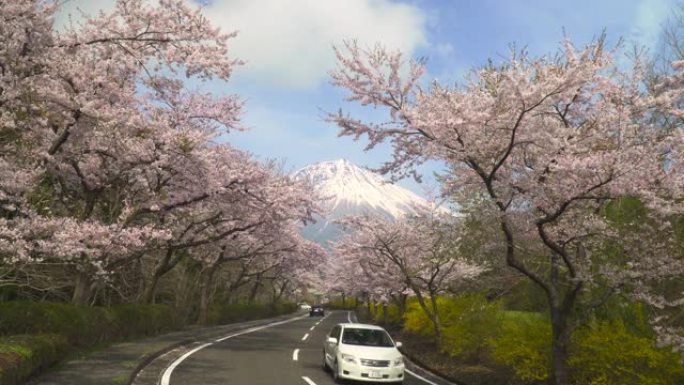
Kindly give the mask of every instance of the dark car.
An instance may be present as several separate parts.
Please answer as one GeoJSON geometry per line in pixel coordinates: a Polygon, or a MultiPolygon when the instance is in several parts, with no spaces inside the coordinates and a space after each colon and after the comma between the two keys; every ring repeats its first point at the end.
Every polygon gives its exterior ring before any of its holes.
{"type": "Polygon", "coordinates": [[[315,306],[312,306],[309,313],[310,317],[315,316],[324,316],[324,310],[322,306],[318,305],[313,305],[315,306]]]}

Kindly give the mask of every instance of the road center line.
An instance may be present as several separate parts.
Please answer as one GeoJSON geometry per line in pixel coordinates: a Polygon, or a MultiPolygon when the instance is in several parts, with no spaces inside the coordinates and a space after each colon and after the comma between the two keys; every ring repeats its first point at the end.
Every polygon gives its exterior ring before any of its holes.
{"type": "Polygon", "coordinates": [[[306,318],[304,315],[299,317],[296,317],[285,320],[243,330],[215,340],[198,346],[184,354],[173,362],[166,368],[159,385],[169,385],[171,376],[175,368],[191,355],[206,347],[233,337],[244,335],[275,326],[306,318]]]}
{"type": "Polygon", "coordinates": [[[351,315],[351,311],[348,311],[348,315],[347,318],[350,324],[351,322],[352,324],[351,315]]]}
{"type": "Polygon", "coordinates": [[[316,385],[316,383],[312,381],[309,377],[303,376],[302,379],[309,385],[316,385]]]}
{"type": "Polygon", "coordinates": [[[313,331],[315,327],[315,326],[316,325],[313,326],[308,330],[313,331]]]}
{"type": "Polygon", "coordinates": [[[293,356],[292,357],[293,361],[298,361],[298,357],[299,349],[295,349],[293,352],[293,356]]]}
{"type": "Polygon", "coordinates": [[[440,385],[436,383],[431,381],[420,375],[410,370],[405,368],[404,370],[411,375],[416,378],[428,384],[433,385],[440,385]]]}
{"type": "Polygon", "coordinates": [[[303,336],[302,341],[304,341],[308,338],[309,334],[307,333],[303,336]]]}

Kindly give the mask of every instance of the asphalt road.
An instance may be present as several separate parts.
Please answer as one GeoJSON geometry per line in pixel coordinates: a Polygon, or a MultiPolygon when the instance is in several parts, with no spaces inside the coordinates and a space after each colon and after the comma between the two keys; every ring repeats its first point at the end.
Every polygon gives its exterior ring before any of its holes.
{"type": "MultiPolygon", "coordinates": [[[[293,321],[241,333],[189,352],[183,360],[175,362],[164,374],[166,378],[161,381],[162,385],[324,385],[334,385],[333,377],[322,370],[322,345],[325,337],[335,324],[349,321],[352,316],[348,311],[335,311],[329,313],[322,319],[318,317],[301,317],[293,321]]],[[[435,383],[423,380],[407,372],[404,385],[429,385],[435,383]]]]}

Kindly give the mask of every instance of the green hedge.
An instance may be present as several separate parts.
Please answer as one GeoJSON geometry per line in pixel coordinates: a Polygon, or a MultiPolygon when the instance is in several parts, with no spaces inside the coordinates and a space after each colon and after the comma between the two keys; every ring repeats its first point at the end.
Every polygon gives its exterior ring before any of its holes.
{"type": "Polygon", "coordinates": [[[99,344],[152,335],[176,329],[181,326],[170,307],[162,305],[119,305],[107,308],[103,307],[89,307],[60,303],[17,301],[0,302],[0,361],[0,384],[19,384],[31,374],[55,363],[69,351],[91,347],[99,344]]]}
{"type": "Polygon", "coordinates": [[[176,329],[181,325],[174,315],[172,308],[164,305],[119,305],[107,308],[103,307],[87,307],[61,303],[12,301],[8,302],[0,302],[0,335],[51,333],[59,334],[65,336],[70,343],[78,347],[87,347],[103,342],[157,334],[161,332],[176,329]]]}
{"type": "Polygon", "coordinates": [[[117,337],[126,339],[131,338],[154,335],[174,330],[183,326],[182,322],[171,307],[163,305],[141,305],[128,304],[124,305],[118,305],[110,308],[109,312],[114,318],[114,323],[117,337]]]}
{"type": "Polygon", "coordinates": [[[0,338],[0,384],[7,385],[13,385],[20,384],[29,376],[33,373],[43,369],[59,361],[69,349],[69,343],[65,337],[57,334],[39,334],[37,335],[19,335],[0,338]]]}
{"type": "Polygon", "coordinates": [[[246,321],[291,313],[297,310],[297,305],[293,303],[277,303],[273,304],[249,303],[222,303],[211,305],[209,312],[208,320],[210,324],[225,324],[246,321]]]}
{"type": "Polygon", "coordinates": [[[340,299],[336,299],[332,300],[326,304],[326,308],[327,307],[331,309],[344,310],[351,310],[356,308],[358,304],[356,298],[351,297],[344,300],[340,299]]]}

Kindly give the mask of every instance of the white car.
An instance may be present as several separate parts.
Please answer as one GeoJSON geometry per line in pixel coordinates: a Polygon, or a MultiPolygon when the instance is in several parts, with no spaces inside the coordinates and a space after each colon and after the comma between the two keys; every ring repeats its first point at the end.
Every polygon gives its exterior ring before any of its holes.
{"type": "Polygon", "coordinates": [[[299,306],[301,310],[311,310],[311,306],[309,304],[305,303],[301,303],[299,306]]]}
{"type": "Polygon", "coordinates": [[[402,383],[404,378],[404,366],[403,357],[397,348],[401,347],[401,343],[393,341],[385,329],[374,325],[354,323],[342,323],[333,327],[323,344],[323,366],[325,370],[331,371],[336,382],[346,379],[362,381],[402,383]]]}

